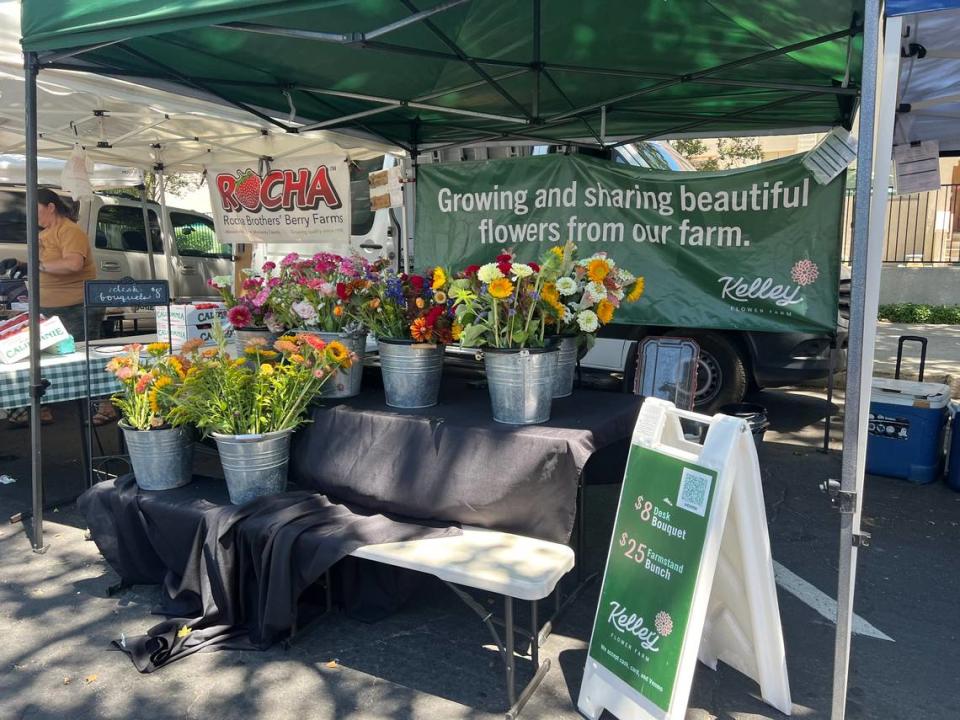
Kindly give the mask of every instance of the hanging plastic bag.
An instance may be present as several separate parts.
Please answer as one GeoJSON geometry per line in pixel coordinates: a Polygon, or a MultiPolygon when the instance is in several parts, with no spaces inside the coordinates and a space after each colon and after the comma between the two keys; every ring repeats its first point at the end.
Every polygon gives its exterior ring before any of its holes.
{"type": "Polygon", "coordinates": [[[90,174],[93,170],[93,163],[87,159],[85,151],[79,144],[75,144],[72,152],[61,174],[61,189],[70,195],[75,201],[93,194],[90,178],[90,174]]]}

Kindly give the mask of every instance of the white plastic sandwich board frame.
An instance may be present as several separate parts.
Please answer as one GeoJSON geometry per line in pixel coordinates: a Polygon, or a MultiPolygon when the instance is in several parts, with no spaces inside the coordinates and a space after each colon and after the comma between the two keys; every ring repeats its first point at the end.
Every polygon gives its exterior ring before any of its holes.
{"type": "MultiPolygon", "coordinates": [[[[631,441],[635,447],[715,472],[715,481],[695,582],[678,656],[672,688],[665,708],[596,660],[592,651],[597,638],[596,621],[578,701],[579,711],[592,720],[598,719],[605,708],[620,720],[682,720],[685,716],[697,658],[715,670],[719,659],[758,682],[763,700],[788,716],[792,709],[783,640],[756,449],[746,421],[722,415],[710,417],[679,409],[669,402],[649,397],[643,404],[631,441]],[[686,437],[680,420],[707,428],[702,445],[686,437]]],[[[625,522],[621,516],[643,479],[629,476],[628,466],[600,597],[604,600],[613,554],[621,551],[618,541],[625,522]]],[[[638,572],[631,580],[636,597],[652,587],[649,574],[638,572]]],[[[607,610],[598,606],[598,618],[607,610]]]]}

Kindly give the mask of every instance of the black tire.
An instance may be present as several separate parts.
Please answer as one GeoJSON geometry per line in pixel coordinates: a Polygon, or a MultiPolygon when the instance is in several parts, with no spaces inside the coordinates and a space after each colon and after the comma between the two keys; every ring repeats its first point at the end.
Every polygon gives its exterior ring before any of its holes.
{"type": "Polygon", "coordinates": [[[711,414],[723,405],[742,402],[748,388],[747,364],[743,353],[736,343],[719,333],[706,331],[691,332],[678,329],[668,334],[683,337],[691,337],[700,345],[700,359],[698,364],[695,409],[699,412],[711,414]]]}

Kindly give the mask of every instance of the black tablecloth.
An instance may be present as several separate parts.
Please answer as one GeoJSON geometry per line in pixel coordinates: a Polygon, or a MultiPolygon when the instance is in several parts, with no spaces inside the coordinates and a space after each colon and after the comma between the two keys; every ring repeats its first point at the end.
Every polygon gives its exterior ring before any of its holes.
{"type": "Polygon", "coordinates": [[[376,510],[417,518],[445,520],[523,534],[557,542],[568,542],[575,519],[578,478],[591,456],[602,448],[620,444],[631,436],[642,398],[620,393],[578,390],[570,397],[554,400],[551,421],[542,425],[512,426],[493,421],[487,388],[454,378],[443,383],[439,405],[421,410],[399,410],[386,407],[381,388],[368,388],[357,398],[312,409],[312,421],[294,435],[291,457],[291,476],[297,483],[336,498],[376,510]]]}
{"type": "Polygon", "coordinates": [[[145,636],[124,639],[116,645],[129,654],[140,672],[149,672],[173,660],[210,647],[265,647],[292,634],[298,622],[298,600],[337,561],[363,545],[460,533],[459,528],[444,524],[419,524],[334,502],[313,491],[295,491],[259,499],[241,506],[228,505],[224,481],[198,479],[183,488],[160,492],[139,491],[132,474],[93,486],[78,501],[94,539],[106,559],[126,583],[163,583],[161,613],[173,617],[151,629],[145,636]]]}

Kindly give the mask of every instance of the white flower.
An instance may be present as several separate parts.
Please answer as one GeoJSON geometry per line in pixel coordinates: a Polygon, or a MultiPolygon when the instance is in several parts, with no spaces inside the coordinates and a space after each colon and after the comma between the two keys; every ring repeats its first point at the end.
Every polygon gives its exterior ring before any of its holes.
{"type": "Polygon", "coordinates": [[[556,288],[561,296],[568,297],[576,293],[578,288],[577,283],[573,278],[566,276],[559,278],[556,282],[556,288]]]}
{"type": "Polygon", "coordinates": [[[504,277],[503,274],[494,263],[489,263],[480,267],[477,273],[478,279],[483,283],[488,284],[494,280],[504,277]]]}
{"type": "Polygon", "coordinates": [[[301,300],[292,304],[291,308],[296,315],[300,317],[307,325],[311,325],[316,324],[317,316],[317,312],[313,305],[305,300],[301,300]]]}
{"type": "Polygon", "coordinates": [[[570,308],[565,306],[563,310],[563,314],[561,318],[561,321],[566,324],[572,322],[573,318],[573,313],[570,308]]]}
{"type": "Polygon", "coordinates": [[[589,333],[597,330],[599,323],[597,315],[592,310],[584,310],[577,314],[577,322],[581,331],[589,333]]]}
{"type": "Polygon", "coordinates": [[[533,274],[533,269],[529,265],[521,263],[513,263],[511,267],[511,274],[517,278],[524,278],[533,274]]]}
{"type": "Polygon", "coordinates": [[[631,285],[636,279],[634,275],[628,271],[621,268],[617,270],[617,282],[623,286],[631,285]]]}
{"type": "Polygon", "coordinates": [[[607,297],[607,289],[600,283],[590,282],[585,285],[581,303],[581,307],[585,308],[594,305],[607,297]]]}

